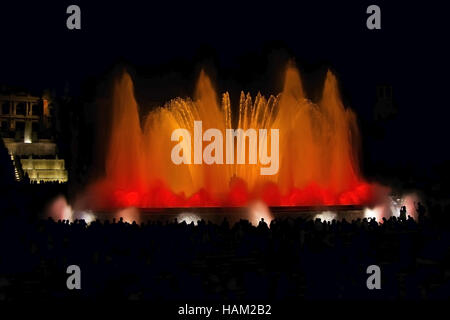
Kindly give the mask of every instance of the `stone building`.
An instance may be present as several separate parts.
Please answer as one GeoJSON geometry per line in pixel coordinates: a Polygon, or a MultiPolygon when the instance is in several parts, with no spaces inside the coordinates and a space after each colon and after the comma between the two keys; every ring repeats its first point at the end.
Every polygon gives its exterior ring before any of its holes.
{"type": "Polygon", "coordinates": [[[54,141],[52,131],[52,125],[51,100],[46,97],[37,97],[26,94],[10,94],[4,95],[0,94],[0,132],[1,136],[14,164],[16,180],[23,180],[27,175],[31,183],[52,182],[67,182],[68,176],[65,166],[64,159],[58,159],[57,147],[54,141]]]}

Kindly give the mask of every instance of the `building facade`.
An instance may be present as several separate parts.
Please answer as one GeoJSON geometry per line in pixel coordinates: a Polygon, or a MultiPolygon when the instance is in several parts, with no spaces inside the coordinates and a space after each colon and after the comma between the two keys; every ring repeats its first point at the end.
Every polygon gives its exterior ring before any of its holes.
{"type": "Polygon", "coordinates": [[[0,95],[0,132],[1,136],[14,164],[16,180],[20,180],[28,178],[31,183],[60,182],[60,183],[67,182],[68,176],[64,160],[58,158],[57,147],[53,139],[52,126],[51,100],[45,97],[38,97],[27,94],[12,94],[0,95]]]}

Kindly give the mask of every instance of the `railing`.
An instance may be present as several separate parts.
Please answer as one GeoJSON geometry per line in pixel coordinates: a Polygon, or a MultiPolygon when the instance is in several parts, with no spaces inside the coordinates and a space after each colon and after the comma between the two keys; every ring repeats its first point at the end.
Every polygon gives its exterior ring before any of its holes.
{"type": "Polygon", "coordinates": [[[20,158],[17,156],[15,156],[11,155],[11,160],[13,164],[14,170],[14,174],[16,181],[22,181],[24,177],[24,173],[21,166],[20,158]]]}

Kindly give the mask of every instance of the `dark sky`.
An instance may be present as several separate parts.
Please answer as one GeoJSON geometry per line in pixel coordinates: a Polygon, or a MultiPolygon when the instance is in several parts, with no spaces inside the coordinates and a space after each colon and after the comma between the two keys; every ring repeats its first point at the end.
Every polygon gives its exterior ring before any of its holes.
{"type": "Polygon", "coordinates": [[[357,112],[361,119],[370,119],[374,102],[376,85],[385,83],[393,86],[395,104],[399,110],[399,119],[388,128],[386,139],[372,143],[371,158],[392,158],[394,162],[409,162],[420,168],[450,159],[447,143],[448,131],[448,59],[449,55],[447,13],[441,1],[414,2],[410,1],[350,1],[230,2],[210,1],[206,3],[137,1],[72,1],[47,2],[39,1],[2,1],[0,5],[0,84],[17,86],[37,91],[47,88],[61,90],[68,82],[73,93],[78,94],[88,79],[98,77],[123,60],[137,70],[162,66],[177,71],[176,61],[194,65],[205,51],[214,56],[218,86],[225,86],[220,80],[235,77],[235,82],[251,88],[251,83],[264,83],[272,48],[279,47],[293,55],[301,69],[312,75],[330,67],[337,73],[347,104],[357,112]],[[66,7],[71,4],[78,4],[81,8],[82,29],[78,32],[66,29],[66,7]],[[369,31],[366,27],[366,7],[374,3],[381,7],[382,30],[369,31]]]}

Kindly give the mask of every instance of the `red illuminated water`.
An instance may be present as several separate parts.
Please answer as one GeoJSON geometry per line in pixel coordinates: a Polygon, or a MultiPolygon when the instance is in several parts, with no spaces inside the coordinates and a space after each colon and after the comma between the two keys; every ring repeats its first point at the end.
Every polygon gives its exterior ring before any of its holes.
{"type": "Polygon", "coordinates": [[[91,185],[88,192],[89,206],[97,208],[119,208],[132,206],[146,208],[235,206],[246,206],[250,201],[261,200],[270,206],[350,205],[364,205],[373,203],[375,187],[364,180],[359,171],[358,157],[359,135],[354,113],[342,104],[335,75],[328,71],[324,84],[321,101],[314,103],[306,98],[299,73],[295,67],[288,67],[285,74],[284,90],[277,96],[264,97],[260,94],[254,99],[248,94],[242,93],[237,117],[232,117],[229,94],[225,93],[220,100],[207,75],[201,72],[193,99],[176,98],[146,115],[143,127],[141,126],[131,78],[126,72],[116,80],[112,97],[113,107],[112,128],[105,165],[106,173],[105,177],[91,185]],[[219,129],[225,137],[225,130],[230,128],[255,129],[279,129],[279,170],[275,175],[260,175],[261,163],[253,164],[189,164],[176,165],[171,160],[171,151],[176,142],[171,141],[171,133],[178,128],[185,128],[192,131],[194,120],[202,120],[204,133],[209,127],[219,129]]]}

